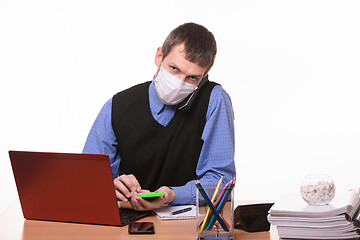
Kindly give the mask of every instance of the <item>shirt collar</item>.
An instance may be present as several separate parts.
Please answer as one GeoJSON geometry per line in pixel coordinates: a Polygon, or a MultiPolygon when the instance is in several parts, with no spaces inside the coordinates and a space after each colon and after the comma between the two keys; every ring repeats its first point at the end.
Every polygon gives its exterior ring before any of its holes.
{"type": "Polygon", "coordinates": [[[157,94],[155,87],[154,82],[152,81],[149,87],[149,96],[150,108],[154,110],[155,113],[159,114],[164,107],[165,105],[160,99],[157,94]]]}

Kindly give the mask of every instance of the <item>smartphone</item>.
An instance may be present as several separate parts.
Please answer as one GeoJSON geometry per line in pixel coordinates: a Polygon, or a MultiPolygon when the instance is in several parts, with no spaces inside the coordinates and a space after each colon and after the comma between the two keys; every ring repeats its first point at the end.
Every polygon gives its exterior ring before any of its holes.
{"type": "Polygon", "coordinates": [[[154,223],[152,222],[133,222],[128,225],[128,230],[129,234],[153,234],[155,233],[154,228],[154,223]]]}
{"type": "Polygon", "coordinates": [[[180,103],[179,104],[178,109],[185,112],[189,110],[190,109],[192,105],[195,100],[195,98],[200,89],[208,80],[208,74],[201,79],[201,80],[196,90],[186,98],[185,99],[185,100],[180,103]]]}
{"type": "Polygon", "coordinates": [[[165,196],[164,192],[147,192],[143,193],[139,193],[137,194],[138,196],[143,198],[154,197],[165,196]]]}
{"type": "Polygon", "coordinates": [[[155,200],[159,197],[161,196],[165,196],[164,192],[145,192],[147,193],[142,193],[136,194],[140,197],[144,198],[146,200],[151,202],[155,200]]]}

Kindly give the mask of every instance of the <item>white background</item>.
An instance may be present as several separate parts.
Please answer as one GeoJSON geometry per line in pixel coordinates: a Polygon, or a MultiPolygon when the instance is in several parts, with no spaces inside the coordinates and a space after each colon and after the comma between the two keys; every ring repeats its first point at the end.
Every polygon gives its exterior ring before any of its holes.
{"type": "Polygon", "coordinates": [[[337,188],[348,188],[360,185],[360,108],[360,1],[321,1],[313,0],[291,1],[287,0],[263,1],[246,0],[238,1],[169,1],[65,0],[61,1],[39,0],[0,0],[0,111],[0,213],[18,199],[7,152],[11,149],[16,150],[81,152],[90,127],[103,104],[115,93],[140,82],[151,80],[156,70],[154,62],[155,52],[170,31],[182,23],[191,21],[202,24],[215,34],[218,44],[218,55],[214,66],[210,73],[210,79],[219,82],[231,96],[235,115],[237,183],[235,199],[276,199],[285,192],[298,190],[303,177],[310,173],[329,173],[334,180],[337,188]]]}

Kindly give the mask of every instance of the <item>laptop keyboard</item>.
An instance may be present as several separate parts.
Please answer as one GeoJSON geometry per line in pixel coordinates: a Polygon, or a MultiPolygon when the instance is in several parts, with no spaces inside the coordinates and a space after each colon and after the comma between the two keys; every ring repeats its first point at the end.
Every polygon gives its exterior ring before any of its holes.
{"type": "Polygon", "coordinates": [[[122,225],[128,225],[128,224],[146,216],[147,216],[153,212],[151,211],[137,211],[133,209],[123,208],[119,208],[119,213],[122,225]]]}

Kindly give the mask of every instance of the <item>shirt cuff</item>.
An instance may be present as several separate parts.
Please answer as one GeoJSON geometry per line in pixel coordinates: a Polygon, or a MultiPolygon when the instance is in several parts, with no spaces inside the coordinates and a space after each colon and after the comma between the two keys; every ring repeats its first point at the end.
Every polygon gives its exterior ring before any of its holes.
{"type": "Polygon", "coordinates": [[[196,192],[194,188],[195,186],[193,182],[188,182],[186,185],[182,186],[174,187],[170,187],[174,190],[175,194],[175,199],[174,201],[169,204],[171,205],[185,205],[190,204],[195,205],[196,203],[196,192]]]}

